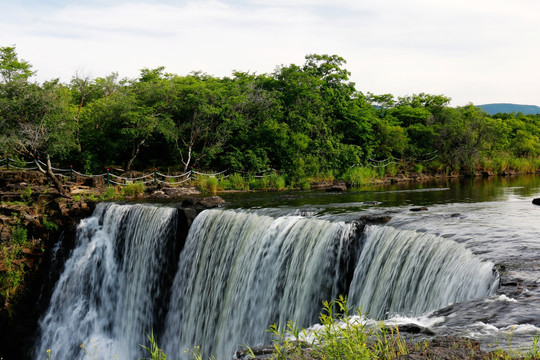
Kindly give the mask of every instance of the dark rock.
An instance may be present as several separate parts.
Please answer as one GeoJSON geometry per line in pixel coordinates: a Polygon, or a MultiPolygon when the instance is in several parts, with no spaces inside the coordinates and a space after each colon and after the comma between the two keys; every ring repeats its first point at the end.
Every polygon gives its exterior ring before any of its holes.
{"type": "Polygon", "coordinates": [[[236,351],[235,355],[235,359],[273,359],[273,355],[274,347],[272,346],[257,346],[255,347],[250,347],[251,351],[247,350],[240,350],[236,351]],[[255,358],[253,356],[251,355],[255,355],[255,358]]]}
{"type": "Polygon", "coordinates": [[[536,198],[532,200],[532,203],[536,205],[540,205],[540,198],[536,198]]]}
{"type": "Polygon", "coordinates": [[[161,189],[165,194],[171,198],[180,198],[200,194],[200,192],[194,188],[190,187],[162,187],[161,189]]]}
{"type": "Polygon", "coordinates": [[[360,217],[361,221],[367,224],[384,224],[390,221],[391,217],[387,215],[364,215],[360,217]]]}
{"type": "Polygon", "coordinates": [[[321,182],[313,182],[310,184],[310,188],[313,190],[319,190],[326,189],[324,190],[331,188],[333,185],[334,184],[330,181],[325,181],[321,182]]]}
{"type": "Polygon", "coordinates": [[[405,332],[411,334],[423,334],[431,336],[436,334],[433,331],[425,327],[415,324],[406,324],[402,325],[398,326],[400,332],[405,332]]]}
{"type": "Polygon", "coordinates": [[[429,209],[426,207],[414,207],[416,208],[411,208],[408,210],[415,212],[423,211],[427,211],[429,209]]]}
{"type": "Polygon", "coordinates": [[[483,177],[490,177],[495,175],[496,174],[492,171],[484,171],[481,173],[483,177]]]}
{"type": "Polygon", "coordinates": [[[513,170],[503,170],[501,173],[501,175],[506,176],[512,176],[516,175],[516,172],[513,170]]]}
{"type": "Polygon", "coordinates": [[[211,197],[206,197],[201,199],[198,203],[204,207],[208,209],[217,207],[225,203],[225,200],[218,196],[209,196],[211,197]]]}
{"type": "Polygon", "coordinates": [[[105,187],[106,183],[106,181],[104,177],[100,176],[93,176],[95,177],[86,178],[83,183],[84,186],[87,186],[95,188],[101,188],[105,187]]]}
{"type": "Polygon", "coordinates": [[[331,187],[326,189],[325,191],[330,192],[344,192],[347,190],[347,186],[343,183],[344,184],[338,184],[334,185],[331,187]]]}
{"type": "Polygon", "coordinates": [[[449,216],[451,217],[459,217],[463,216],[459,213],[454,213],[449,216]]]}
{"type": "Polygon", "coordinates": [[[160,182],[157,184],[157,188],[162,189],[168,189],[172,188],[172,185],[166,182],[160,182]]]}
{"type": "Polygon", "coordinates": [[[168,199],[170,198],[165,192],[161,190],[156,190],[158,191],[154,191],[149,197],[151,199],[168,199]]]}
{"type": "Polygon", "coordinates": [[[221,197],[217,196],[210,196],[202,198],[191,197],[187,198],[182,201],[181,206],[183,208],[193,208],[199,211],[206,209],[214,208],[219,206],[225,202],[221,197]]]}

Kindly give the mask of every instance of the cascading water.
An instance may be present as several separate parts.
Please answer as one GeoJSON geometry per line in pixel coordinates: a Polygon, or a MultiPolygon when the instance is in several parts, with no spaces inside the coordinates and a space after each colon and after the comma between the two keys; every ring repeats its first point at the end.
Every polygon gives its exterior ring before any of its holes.
{"type": "Polygon", "coordinates": [[[170,253],[175,251],[176,213],[174,208],[134,205],[99,204],[92,217],[86,219],[79,225],[76,245],[53,292],[48,310],[40,321],[40,337],[36,349],[35,358],[43,358],[49,348],[55,359],[73,360],[86,358],[80,347],[83,343],[90,354],[97,353],[95,358],[112,359],[116,355],[121,359],[139,359],[140,345],[145,343],[145,332],[150,332],[163,307],[162,299],[168,291],[162,285],[169,269],[170,253]]]}
{"type": "Polygon", "coordinates": [[[498,287],[498,275],[493,270],[493,263],[482,261],[460,244],[431,234],[407,230],[400,230],[390,227],[368,226],[365,230],[365,243],[356,267],[349,294],[349,301],[370,317],[380,319],[394,314],[415,316],[454,303],[494,294],[498,287]]]}
{"type": "Polygon", "coordinates": [[[78,242],[54,291],[49,309],[41,320],[41,335],[35,356],[40,359],[48,348],[58,360],[82,358],[79,345],[94,340],[99,348],[99,358],[135,359],[140,357],[139,344],[145,344],[145,332],[156,329],[159,344],[171,359],[181,358],[188,347],[200,346],[203,355],[213,354],[220,358],[229,358],[240,344],[253,345],[268,341],[266,330],[273,323],[284,325],[290,320],[303,327],[317,322],[323,300],[331,300],[348,293],[351,305],[358,305],[375,317],[381,318],[391,313],[418,314],[454,302],[491,294],[496,286],[496,275],[492,270],[493,264],[481,261],[461,245],[449,240],[409,230],[397,230],[390,227],[369,226],[364,234],[359,224],[294,216],[272,217],[253,212],[214,210],[203,211],[194,221],[180,256],[175,256],[176,209],[149,205],[99,205],[94,215],[80,225],[78,242]]]}
{"type": "Polygon", "coordinates": [[[340,264],[347,261],[349,244],[355,227],[351,224],[303,218],[298,216],[272,217],[240,212],[212,210],[201,213],[194,222],[179,262],[179,269],[173,285],[173,295],[166,324],[165,347],[169,353],[177,353],[183,349],[199,345],[204,354],[216,354],[218,358],[230,356],[239,344],[257,344],[265,339],[265,330],[273,323],[285,324],[290,319],[301,325],[316,323],[322,301],[336,297],[340,291],[340,282],[346,274],[341,271],[340,264]]]}

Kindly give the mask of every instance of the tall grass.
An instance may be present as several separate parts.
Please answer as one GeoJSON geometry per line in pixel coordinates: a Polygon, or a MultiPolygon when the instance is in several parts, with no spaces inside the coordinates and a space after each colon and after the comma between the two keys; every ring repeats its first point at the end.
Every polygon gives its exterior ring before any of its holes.
{"type": "Polygon", "coordinates": [[[197,178],[195,184],[201,192],[214,194],[218,191],[227,190],[235,190],[244,191],[253,190],[258,191],[281,190],[286,189],[286,183],[284,177],[275,172],[261,176],[249,175],[245,177],[238,173],[234,173],[228,176],[220,176],[216,177],[210,176],[201,176],[197,178]]]}
{"type": "Polygon", "coordinates": [[[379,178],[379,175],[375,169],[371,167],[366,167],[359,166],[353,167],[348,169],[343,176],[343,180],[351,185],[351,187],[356,188],[374,181],[375,179],[379,178]]]}
{"type": "Polygon", "coordinates": [[[292,322],[288,323],[286,329],[279,329],[274,323],[269,330],[275,337],[273,344],[274,350],[273,356],[276,360],[297,359],[348,359],[352,360],[363,359],[395,359],[408,353],[405,341],[400,338],[398,328],[390,328],[381,323],[375,327],[369,327],[355,318],[350,317],[350,310],[347,305],[346,298],[341,297],[335,301],[322,303],[324,310],[320,317],[321,327],[310,332],[296,327],[292,322]]]}
{"type": "Polygon", "coordinates": [[[135,183],[130,183],[123,186],[122,185],[121,192],[122,196],[126,196],[133,197],[141,196],[143,195],[145,191],[145,187],[144,183],[140,182],[133,182],[135,183]]]}

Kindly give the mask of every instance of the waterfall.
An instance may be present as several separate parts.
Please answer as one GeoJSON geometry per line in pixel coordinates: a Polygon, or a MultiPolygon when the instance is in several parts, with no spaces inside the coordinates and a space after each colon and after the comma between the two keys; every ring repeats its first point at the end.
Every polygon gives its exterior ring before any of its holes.
{"type": "Polygon", "coordinates": [[[162,303],[169,290],[162,285],[167,276],[166,271],[170,270],[170,253],[175,251],[176,211],[172,208],[137,205],[99,204],[92,217],[83,220],[77,229],[77,242],[51,297],[49,308],[40,321],[40,336],[35,352],[35,359],[45,357],[47,349],[51,350],[52,358],[62,360],[85,359],[85,350],[90,358],[113,359],[116,355],[120,359],[136,359],[140,357],[140,344],[146,344],[145,332],[150,332],[155,325],[154,321],[164,316],[162,303]],[[86,350],[80,349],[83,343],[86,350]]]}
{"type": "Polygon", "coordinates": [[[164,344],[168,353],[179,353],[198,344],[205,355],[211,354],[226,358],[231,355],[239,344],[254,345],[266,340],[265,331],[273,323],[284,325],[290,319],[301,325],[307,325],[317,322],[323,300],[330,300],[338,295],[344,274],[341,270],[346,259],[354,225],[292,216],[274,218],[253,213],[212,210],[202,213],[195,219],[179,262],[179,269],[173,285],[173,295],[167,319],[164,344]]]}
{"type": "Polygon", "coordinates": [[[493,294],[498,287],[498,276],[493,270],[493,263],[482,261],[461,244],[427,233],[423,233],[410,230],[399,230],[391,227],[367,226],[365,230],[365,243],[356,267],[349,294],[349,303],[358,307],[370,317],[380,319],[394,314],[407,315],[418,315],[453,303],[493,294]]]}
{"type": "Polygon", "coordinates": [[[49,348],[55,359],[83,359],[84,355],[79,346],[83,342],[90,355],[96,348],[96,359],[137,359],[142,357],[139,344],[147,344],[145,333],[155,330],[159,344],[171,359],[188,358],[184,351],[199,345],[203,356],[213,355],[227,359],[242,344],[253,346],[271,340],[266,330],[273,323],[283,326],[291,319],[299,326],[308,326],[318,322],[323,300],[331,300],[348,293],[349,304],[359,306],[372,317],[383,318],[391,314],[417,315],[455,302],[485,296],[494,292],[497,286],[493,264],[481,260],[460,244],[434,235],[384,226],[369,226],[293,215],[274,217],[251,212],[227,210],[205,210],[195,218],[181,252],[177,243],[178,209],[144,205],[99,204],[93,215],[79,225],[77,242],[52,295],[49,308],[40,321],[40,337],[36,345],[35,358],[43,358],[49,348]]]}

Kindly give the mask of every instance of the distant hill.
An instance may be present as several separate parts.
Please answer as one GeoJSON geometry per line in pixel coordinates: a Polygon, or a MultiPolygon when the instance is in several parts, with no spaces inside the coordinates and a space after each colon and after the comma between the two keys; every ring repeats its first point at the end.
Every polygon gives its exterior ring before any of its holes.
{"type": "Polygon", "coordinates": [[[495,103],[491,104],[478,105],[477,106],[489,114],[492,115],[499,113],[516,113],[521,112],[526,115],[533,114],[540,114],[540,107],[535,105],[523,105],[507,103],[495,103]]]}

